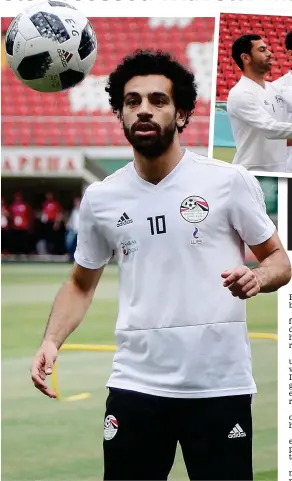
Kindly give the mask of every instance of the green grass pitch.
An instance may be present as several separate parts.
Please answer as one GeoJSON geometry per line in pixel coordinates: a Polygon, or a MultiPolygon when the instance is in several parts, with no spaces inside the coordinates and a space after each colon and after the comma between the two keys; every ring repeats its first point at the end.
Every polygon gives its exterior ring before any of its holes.
{"type": "MultiPolygon", "coordinates": [[[[31,384],[29,369],[32,358],[40,342],[54,295],[67,276],[71,267],[58,265],[2,265],[2,481],[96,481],[102,479],[102,449],[104,404],[107,394],[105,386],[111,367],[112,353],[78,352],[62,352],[58,361],[59,383],[62,395],[67,396],[82,392],[91,392],[91,397],[83,401],[61,402],[49,399],[39,393],[31,384]]],[[[254,458],[255,480],[276,481],[277,477],[277,342],[270,340],[252,340],[253,367],[259,393],[255,396],[253,405],[254,421],[254,458]]],[[[113,332],[117,310],[117,268],[110,265],[105,271],[92,305],[83,323],[69,339],[69,343],[114,344],[113,332]]],[[[275,294],[265,294],[248,301],[248,324],[250,332],[277,332],[277,299],[275,294]]],[[[169,480],[186,480],[187,476],[179,447],[175,462],[169,480]]]]}
{"type": "Polygon", "coordinates": [[[231,163],[234,157],[236,150],[235,148],[221,147],[214,147],[213,152],[213,158],[231,163]]]}

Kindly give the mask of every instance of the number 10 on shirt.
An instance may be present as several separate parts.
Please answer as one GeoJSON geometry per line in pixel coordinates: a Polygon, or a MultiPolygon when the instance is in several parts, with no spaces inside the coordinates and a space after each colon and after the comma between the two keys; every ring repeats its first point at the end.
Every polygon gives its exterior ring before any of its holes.
{"type": "Polygon", "coordinates": [[[151,236],[152,235],[158,234],[162,234],[166,233],[166,228],[165,215],[159,215],[161,216],[152,217],[148,217],[147,220],[149,221],[150,225],[151,236]]]}

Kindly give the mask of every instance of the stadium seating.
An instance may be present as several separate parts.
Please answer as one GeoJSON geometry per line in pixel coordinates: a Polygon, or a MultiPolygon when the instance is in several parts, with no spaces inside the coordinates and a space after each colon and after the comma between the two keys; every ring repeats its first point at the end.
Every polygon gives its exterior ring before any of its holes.
{"type": "MultiPolygon", "coordinates": [[[[104,89],[105,78],[116,66],[124,56],[138,48],[152,48],[170,51],[184,64],[198,73],[199,97],[195,112],[189,126],[182,135],[182,143],[191,146],[208,145],[212,60],[212,51],[214,24],[214,19],[210,18],[173,19],[169,18],[90,18],[98,37],[98,58],[88,78],[81,84],[70,91],[54,94],[39,93],[27,88],[21,84],[7,65],[2,64],[2,145],[36,145],[40,146],[67,145],[90,146],[127,145],[118,122],[111,112],[104,89]]],[[[6,31],[12,19],[2,18],[2,35],[6,31]]]]}
{"type": "Polygon", "coordinates": [[[271,72],[267,74],[266,80],[272,81],[285,74],[291,67],[291,63],[289,63],[284,44],[286,34],[292,30],[292,17],[257,15],[235,14],[221,14],[220,21],[220,31],[218,57],[217,84],[216,93],[217,100],[226,101],[229,91],[239,79],[241,75],[241,71],[234,62],[231,56],[231,48],[233,41],[241,35],[248,33],[260,34],[273,53],[273,66],[271,72]]]}

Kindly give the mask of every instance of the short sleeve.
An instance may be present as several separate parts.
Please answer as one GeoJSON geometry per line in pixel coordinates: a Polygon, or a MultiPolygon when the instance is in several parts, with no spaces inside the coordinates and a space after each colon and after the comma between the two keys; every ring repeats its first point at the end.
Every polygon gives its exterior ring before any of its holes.
{"type": "Polygon", "coordinates": [[[230,196],[229,203],[231,224],[238,233],[243,241],[250,246],[261,244],[270,238],[274,234],[276,227],[267,214],[264,195],[258,180],[248,171],[243,166],[236,166],[236,172],[230,192],[230,196]]]}
{"type": "Polygon", "coordinates": [[[94,217],[88,196],[88,192],[86,191],[81,202],[79,214],[79,219],[77,241],[77,245],[74,257],[76,263],[86,268],[93,269],[97,269],[108,263],[108,262],[112,256],[112,252],[102,232],[98,228],[97,221],[94,217]]]}

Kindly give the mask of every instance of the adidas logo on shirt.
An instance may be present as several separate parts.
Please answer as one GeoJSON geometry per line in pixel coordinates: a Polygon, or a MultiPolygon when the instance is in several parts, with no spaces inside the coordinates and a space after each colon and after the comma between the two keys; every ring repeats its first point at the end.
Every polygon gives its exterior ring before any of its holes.
{"type": "Polygon", "coordinates": [[[117,227],[122,227],[120,226],[126,225],[134,222],[133,221],[133,220],[129,218],[129,216],[124,212],[122,216],[120,218],[117,224],[117,227]]]}
{"type": "Polygon", "coordinates": [[[246,437],[246,433],[243,431],[239,424],[236,424],[235,426],[230,432],[228,436],[228,438],[235,438],[246,437]]]}

